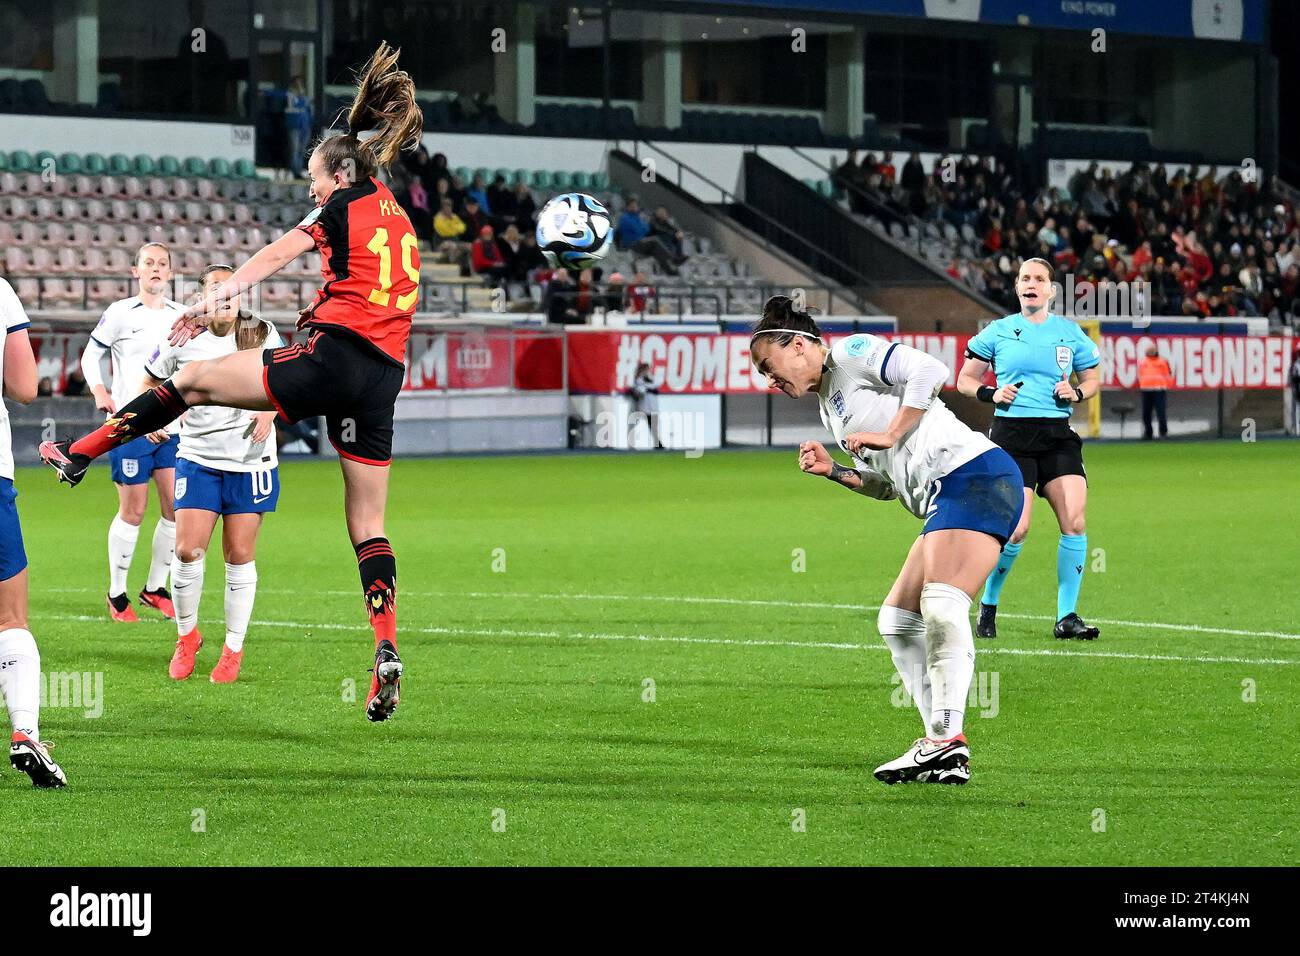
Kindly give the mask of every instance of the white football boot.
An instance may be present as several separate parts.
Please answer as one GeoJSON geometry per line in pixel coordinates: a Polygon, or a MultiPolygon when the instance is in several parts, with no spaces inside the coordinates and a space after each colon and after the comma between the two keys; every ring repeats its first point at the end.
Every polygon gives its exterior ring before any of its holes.
{"type": "Polygon", "coordinates": [[[916,782],[954,784],[964,784],[970,780],[969,760],[970,754],[968,743],[963,734],[946,740],[938,741],[925,737],[916,740],[911,748],[899,758],[881,765],[874,772],[875,778],[887,784],[905,782],[916,782]]]}
{"type": "Polygon", "coordinates": [[[49,756],[47,749],[49,744],[33,740],[21,732],[16,732],[12,735],[10,754],[11,763],[15,769],[28,774],[34,786],[41,788],[58,788],[65,787],[67,783],[64,771],[49,756]]]}

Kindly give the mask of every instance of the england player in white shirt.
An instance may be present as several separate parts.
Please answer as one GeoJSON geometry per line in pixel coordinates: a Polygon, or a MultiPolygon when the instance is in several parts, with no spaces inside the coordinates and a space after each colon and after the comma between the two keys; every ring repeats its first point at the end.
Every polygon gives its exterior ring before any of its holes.
{"type": "MultiPolygon", "coordinates": [[[[256,592],[255,548],[264,514],[275,510],[279,492],[278,466],[273,412],[255,412],[215,405],[190,407],[182,420],[175,486],[177,541],[171,571],[178,637],[168,674],[179,681],[190,677],[203,639],[196,624],[204,577],[204,557],[219,516],[223,523],[223,550],[226,564],[225,611],[226,639],[219,659],[209,678],[214,683],[232,683],[237,679],[242,661],[242,651],[256,592]]],[[[273,325],[241,311],[239,295],[226,300],[205,332],[176,347],[163,342],[145,364],[144,390],[158,386],[191,360],[223,357],[242,349],[276,348],[284,344],[273,325]]],[[[231,276],[234,267],[222,264],[207,267],[200,276],[201,294],[206,295],[231,276]]]]}
{"type": "MultiPolygon", "coordinates": [[[[177,442],[175,436],[157,444],[142,436],[110,451],[111,477],[118,491],[119,508],[108,530],[109,579],[108,604],[112,620],[132,622],[138,619],[126,594],[128,574],[148,501],[148,487],[151,477],[157,487],[161,515],[153,533],[151,560],[146,583],[139,596],[141,604],[155,608],[168,617],[174,617],[174,608],[166,584],[175,542],[173,491],[177,442]]],[[[175,320],[185,308],[165,296],[173,275],[168,248],[160,243],[148,243],[139,249],[132,273],[138,284],[137,295],[113,303],[105,310],[82,355],[81,369],[95,398],[96,409],[111,416],[138,394],[146,360],[160,342],[165,342],[175,320]],[[104,384],[101,363],[105,356],[112,354],[112,391],[104,384]]]]}
{"type": "MultiPolygon", "coordinates": [[[[0,401],[0,686],[13,730],[9,757],[13,766],[29,775],[35,787],[65,787],[65,772],[48,757],[47,744],[40,742],[38,726],[41,684],[39,651],[28,625],[28,587],[27,562],[15,500],[14,469],[8,411],[0,401]]],[[[25,405],[37,395],[37,367],[27,331],[30,323],[17,296],[5,279],[0,279],[0,374],[4,396],[25,405]]]]}
{"type": "Polygon", "coordinates": [[[946,366],[924,352],[871,335],[852,335],[826,348],[819,328],[807,313],[796,311],[789,296],[770,298],[751,340],[751,357],[770,385],[795,399],[816,395],[824,424],[857,467],[849,468],[836,463],[819,441],[800,445],[799,466],[805,472],[827,478],[866,497],[898,501],[925,523],[879,613],[877,624],[903,682],[921,714],[926,733],[902,756],[877,768],[874,775],[887,784],[910,781],[963,784],[969,780],[969,745],[963,731],[964,712],[974,669],[975,649],[969,614],[972,599],[995,566],[1002,547],[1016,527],[1024,501],[1020,472],[1013,459],[984,436],[963,425],[936,396],[950,374],[946,366]]]}

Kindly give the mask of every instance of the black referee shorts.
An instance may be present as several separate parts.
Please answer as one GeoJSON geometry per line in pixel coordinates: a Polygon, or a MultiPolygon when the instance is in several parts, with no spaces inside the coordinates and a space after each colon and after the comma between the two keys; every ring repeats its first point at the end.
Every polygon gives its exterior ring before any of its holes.
{"type": "Polygon", "coordinates": [[[1044,486],[1053,479],[1066,475],[1078,475],[1086,478],[1082,455],[1082,439],[1073,431],[1067,418],[1042,418],[995,416],[990,434],[991,440],[1010,454],[1020,468],[1025,487],[1033,489],[1042,498],[1044,486]]]}
{"type": "Polygon", "coordinates": [[[263,350],[263,383],[266,394],[279,413],[292,423],[307,417],[325,416],[329,439],[342,457],[368,464],[383,465],[391,464],[394,407],[404,379],[404,369],[382,358],[376,350],[350,334],[314,328],[306,343],[263,350]]]}

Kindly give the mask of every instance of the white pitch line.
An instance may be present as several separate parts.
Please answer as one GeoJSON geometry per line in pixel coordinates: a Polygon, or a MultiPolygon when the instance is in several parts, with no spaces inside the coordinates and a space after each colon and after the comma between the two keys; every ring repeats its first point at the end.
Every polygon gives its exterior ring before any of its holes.
{"type": "MultiPolygon", "coordinates": [[[[484,591],[402,591],[403,594],[424,597],[519,598],[545,600],[586,600],[673,603],[861,611],[879,611],[880,605],[674,595],[651,595],[484,591]]],[[[1300,640],[1300,633],[1223,628],[1191,624],[1096,618],[1088,617],[1092,623],[1127,627],[1234,636],[1300,640]]],[[[1050,616],[999,612],[999,618],[1055,623],[1055,618],[1050,616]]],[[[42,588],[48,593],[102,593],[100,588],[42,588]]],[[[335,596],[356,596],[356,590],[317,590],[312,593],[335,596]]],[[[301,589],[259,589],[259,593],[302,595],[301,589]]]]}
{"type": "MultiPolygon", "coordinates": [[[[399,632],[455,636],[516,637],[600,641],[620,641],[752,647],[770,647],[882,651],[889,650],[882,644],[867,644],[848,642],[788,641],[778,640],[711,638],[658,635],[481,628],[424,627],[401,626],[399,632]]],[[[1300,665],[1297,659],[1246,658],[1210,656],[1147,655],[1121,652],[981,647],[977,653],[1018,656],[1100,658],[1163,662],[1265,665],[1300,665]]],[[[363,625],[285,621],[253,620],[251,626],[313,630],[341,630],[362,633],[363,625]]],[[[82,615],[51,615],[46,619],[103,622],[102,616],[82,615]]]]}

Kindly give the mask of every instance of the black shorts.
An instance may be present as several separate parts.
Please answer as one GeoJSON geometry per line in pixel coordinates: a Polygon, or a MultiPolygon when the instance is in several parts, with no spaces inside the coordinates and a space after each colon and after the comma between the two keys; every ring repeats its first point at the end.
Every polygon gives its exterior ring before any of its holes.
{"type": "Polygon", "coordinates": [[[995,416],[990,434],[992,441],[1010,454],[1020,468],[1025,487],[1034,489],[1041,498],[1045,484],[1056,478],[1066,475],[1078,475],[1086,478],[1082,455],[1082,440],[1073,430],[1066,418],[1027,418],[995,416]]]}
{"type": "Polygon", "coordinates": [[[266,394],[279,413],[291,422],[322,415],[326,418],[328,438],[342,457],[373,465],[391,464],[394,407],[404,379],[404,369],[380,356],[374,348],[348,334],[314,328],[306,343],[263,350],[263,383],[266,394]]]}

